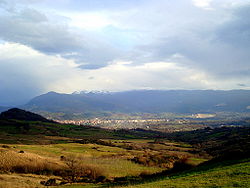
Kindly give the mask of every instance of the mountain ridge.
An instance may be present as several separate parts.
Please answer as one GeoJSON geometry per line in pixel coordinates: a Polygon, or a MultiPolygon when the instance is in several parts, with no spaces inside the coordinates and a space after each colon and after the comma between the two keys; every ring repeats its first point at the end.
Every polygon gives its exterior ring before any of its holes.
{"type": "Polygon", "coordinates": [[[33,111],[61,112],[68,113],[106,112],[131,113],[141,112],[142,113],[160,113],[164,112],[181,113],[206,113],[226,111],[233,112],[250,112],[250,90],[230,90],[226,91],[222,90],[131,90],[133,91],[113,92],[82,92],[78,94],[75,93],[71,94],[67,94],[51,92],[35,97],[22,108],[33,111]]]}

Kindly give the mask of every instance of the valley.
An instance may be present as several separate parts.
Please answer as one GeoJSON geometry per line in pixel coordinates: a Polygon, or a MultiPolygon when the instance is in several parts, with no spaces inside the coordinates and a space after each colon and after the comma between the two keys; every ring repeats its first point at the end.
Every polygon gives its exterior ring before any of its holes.
{"type": "Polygon", "coordinates": [[[208,120],[194,119],[183,121],[177,120],[165,121],[170,124],[165,124],[161,121],[142,121],[145,125],[140,128],[105,128],[101,126],[62,124],[48,120],[36,114],[18,109],[12,109],[0,115],[0,180],[0,187],[8,188],[15,187],[42,187],[46,186],[67,187],[128,187],[163,187],[167,185],[174,187],[181,187],[185,184],[189,187],[197,186],[202,187],[215,185],[224,187],[236,185],[243,186],[249,183],[246,179],[250,176],[249,169],[250,146],[249,138],[250,132],[249,119],[235,120],[208,120]],[[183,126],[177,131],[177,122],[183,126]],[[203,125],[196,129],[196,125],[203,125]],[[150,125],[150,128],[142,128],[150,125]],[[231,179],[227,178],[230,173],[231,179]],[[185,130],[185,126],[190,128],[185,130]],[[217,177],[220,177],[220,182],[217,177]]]}

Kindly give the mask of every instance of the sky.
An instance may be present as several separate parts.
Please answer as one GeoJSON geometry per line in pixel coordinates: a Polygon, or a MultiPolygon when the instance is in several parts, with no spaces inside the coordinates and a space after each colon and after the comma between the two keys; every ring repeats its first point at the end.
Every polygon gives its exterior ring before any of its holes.
{"type": "Polygon", "coordinates": [[[192,89],[212,89],[217,90],[250,89],[250,0],[128,0],[0,0],[0,105],[16,105],[23,104],[35,96],[51,91],[62,93],[71,93],[77,91],[117,91],[147,89],[165,90],[192,89]]]}

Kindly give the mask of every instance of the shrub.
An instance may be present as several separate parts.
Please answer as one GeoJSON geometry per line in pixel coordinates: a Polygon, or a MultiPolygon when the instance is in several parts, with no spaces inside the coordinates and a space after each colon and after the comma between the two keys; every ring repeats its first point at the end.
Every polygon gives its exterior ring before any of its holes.
{"type": "Polygon", "coordinates": [[[56,179],[52,178],[54,179],[50,179],[46,181],[41,181],[40,183],[45,186],[55,186],[59,184],[56,183],[56,179]]]}
{"type": "Polygon", "coordinates": [[[87,182],[91,182],[100,181],[102,175],[104,178],[103,174],[103,170],[95,166],[88,165],[84,164],[84,158],[78,157],[75,155],[71,155],[67,157],[62,158],[65,163],[67,167],[67,168],[62,171],[60,175],[66,180],[70,182],[80,182],[84,181],[87,182]]]}
{"type": "Polygon", "coordinates": [[[171,170],[173,172],[178,172],[190,169],[194,167],[193,165],[187,163],[188,159],[188,157],[184,156],[178,160],[174,162],[173,167],[171,170]]]}
{"type": "Polygon", "coordinates": [[[151,173],[147,171],[142,171],[139,176],[142,177],[146,177],[150,175],[151,175],[151,173]]]}
{"type": "Polygon", "coordinates": [[[11,147],[7,145],[2,145],[2,149],[3,148],[9,149],[11,147]]]}
{"type": "Polygon", "coordinates": [[[179,158],[175,156],[171,156],[162,154],[146,154],[138,156],[137,156],[130,160],[136,163],[141,164],[147,166],[156,166],[166,168],[172,168],[174,161],[179,160],[179,158]]]}
{"type": "Polygon", "coordinates": [[[106,177],[104,176],[101,176],[97,177],[96,182],[99,183],[97,182],[102,182],[102,183],[106,181],[106,177]]]}

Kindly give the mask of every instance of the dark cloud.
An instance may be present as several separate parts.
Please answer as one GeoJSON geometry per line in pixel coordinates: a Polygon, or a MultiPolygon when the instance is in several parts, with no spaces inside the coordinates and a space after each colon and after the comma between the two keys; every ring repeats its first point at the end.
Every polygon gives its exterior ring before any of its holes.
{"type": "Polygon", "coordinates": [[[25,103],[33,97],[43,91],[43,87],[41,84],[39,79],[33,77],[28,71],[26,73],[21,66],[25,66],[25,62],[20,61],[20,62],[16,61],[15,64],[10,58],[8,59],[0,59],[0,68],[1,72],[0,77],[0,105],[20,105],[25,103]],[[20,63],[20,66],[17,65],[17,62],[20,63]],[[36,87],[39,85],[41,87],[36,87]]]}
{"type": "MultiPolygon", "coordinates": [[[[0,104],[2,106],[9,106],[22,105],[26,103],[35,96],[38,95],[43,92],[43,91],[36,87],[34,87],[35,85],[35,83],[30,85],[27,85],[27,82],[23,81],[22,80],[21,82],[19,77],[17,81],[15,84],[9,82],[4,85],[3,84],[3,83],[0,79],[1,84],[2,84],[0,88],[0,99],[1,97],[0,104]],[[22,85],[22,87],[17,87],[17,85],[22,85]]],[[[22,79],[24,79],[23,77],[22,75],[22,79]]],[[[9,80],[11,79],[13,78],[9,78],[9,80]]],[[[31,78],[26,78],[29,79],[31,78]]]]}
{"type": "Polygon", "coordinates": [[[250,2],[249,5],[235,9],[231,20],[223,24],[217,31],[217,40],[221,41],[236,47],[239,48],[244,48],[242,49],[248,48],[248,49],[250,53],[250,42],[249,44],[250,38],[250,19],[247,18],[250,18],[250,2]]]}
{"type": "Polygon", "coordinates": [[[23,44],[31,47],[43,53],[50,54],[58,54],[62,56],[62,57],[74,59],[79,64],[85,63],[86,64],[85,68],[102,67],[119,55],[119,53],[113,46],[106,42],[99,36],[89,32],[82,30],[80,32],[71,28],[66,24],[62,21],[56,22],[51,20],[44,14],[34,9],[29,8],[25,8],[3,15],[0,14],[0,39],[7,41],[23,44]]]}
{"type": "Polygon", "coordinates": [[[35,10],[31,9],[26,9],[18,13],[8,16],[0,16],[0,36],[2,40],[14,42],[24,44],[45,53],[60,53],[73,52],[78,49],[83,47],[82,45],[76,36],[72,36],[68,31],[68,29],[66,26],[58,24],[53,24],[48,22],[46,16],[35,10]]]}
{"type": "MultiPolygon", "coordinates": [[[[145,45],[137,46],[137,50],[130,56],[135,58],[136,60],[144,62],[157,61],[164,61],[173,60],[173,56],[177,54],[184,56],[174,61],[184,65],[202,70],[215,77],[220,78],[249,77],[250,42],[250,19],[246,19],[250,16],[250,6],[246,5],[243,5],[236,8],[234,7],[226,10],[226,15],[222,16],[220,21],[218,18],[220,14],[216,10],[210,11],[204,11],[206,15],[204,19],[197,17],[194,21],[188,17],[186,18],[190,23],[181,30],[179,28],[175,28],[176,33],[170,32],[173,28],[165,29],[161,31],[167,35],[158,35],[153,41],[145,45]],[[227,19],[227,21],[221,21],[227,19]]],[[[223,7],[221,11],[225,11],[223,7]]],[[[204,17],[203,12],[201,17],[204,17]]]]}

